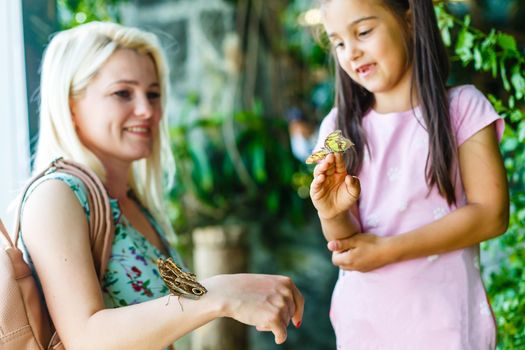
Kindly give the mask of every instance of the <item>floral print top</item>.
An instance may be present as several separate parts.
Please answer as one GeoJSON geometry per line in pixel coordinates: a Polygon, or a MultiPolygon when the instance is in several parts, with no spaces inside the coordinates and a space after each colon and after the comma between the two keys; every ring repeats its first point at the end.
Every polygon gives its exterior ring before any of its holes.
{"type": "MultiPolygon", "coordinates": [[[[103,296],[106,307],[111,308],[130,305],[139,303],[167,295],[169,291],[162,281],[157,269],[156,262],[157,258],[166,258],[166,256],[133,227],[121,211],[117,200],[110,199],[111,206],[115,229],[112,251],[102,283],[103,296]]],[[[50,174],[35,182],[28,191],[24,199],[23,204],[36,186],[46,180],[57,179],[65,182],[73,191],[84,210],[89,221],[90,213],[86,190],[83,183],[77,178],[71,175],[58,172],[50,174]]],[[[145,208],[137,201],[143,212],[152,226],[159,234],[165,246],[169,248],[169,252],[174,261],[181,265],[181,260],[178,254],[167,242],[162,233],[162,229],[145,208]]],[[[27,252],[21,238],[22,251],[27,252]]],[[[31,264],[30,257],[26,255],[27,261],[31,264]]]]}

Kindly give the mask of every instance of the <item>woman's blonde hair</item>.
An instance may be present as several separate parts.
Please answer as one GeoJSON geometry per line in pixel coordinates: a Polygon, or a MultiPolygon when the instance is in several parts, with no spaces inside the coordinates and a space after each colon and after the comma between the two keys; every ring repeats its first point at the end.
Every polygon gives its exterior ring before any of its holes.
{"type": "MultiPolygon", "coordinates": [[[[35,157],[34,169],[35,173],[46,168],[53,159],[61,157],[79,162],[91,168],[104,181],[106,177],[104,168],[98,158],[82,144],[75,129],[69,103],[70,98],[80,96],[91,80],[114,52],[122,48],[135,50],[152,58],[156,67],[161,91],[162,106],[164,112],[168,93],[168,67],[158,39],[155,35],[138,29],[107,22],[92,22],[60,32],[53,37],[46,49],[41,69],[40,104],[40,124],[38,144],[35,157]]],[[[161,224],[170,239],[174,238],[173,231],[166,214],[164,198],[166,189],[171,187],[174,176],[174,162],[169,142],[168,121],[164,115],[161,119],[159,135],[154,142],[152,153],[149,157],[134,162],[131,169],[129,185],[141,202],[161,224]]]]}

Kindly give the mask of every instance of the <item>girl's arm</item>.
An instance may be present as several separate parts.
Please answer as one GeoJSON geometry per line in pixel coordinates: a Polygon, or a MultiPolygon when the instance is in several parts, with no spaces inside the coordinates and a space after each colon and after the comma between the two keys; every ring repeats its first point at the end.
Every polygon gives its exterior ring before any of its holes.
{"type": "Polygon", "coordinates": [[[51,180],[40,184],[26,202],[22,220],[23,236],[41,282],[48,309],[54,324],[66,348],[79,349],[160,349],[170,344],[185,334],[218,317],[232,317],[243,323],[256,326],[258,330],[273,331],[277,343],[282,343],[286,338],[286,328],[291,318],[296,326],[300,324],[303,310],[303,298],[289,278],[281,276],[246,275],[228,275],[216,276],[201,282],[210,291],[199,300],[181,299],[182,309],[174,296],[169,301],[168,296],[135,305],[112,309],[105,309],[103,298],[91,255],[87,221],[82,208],[70,188],[61,181],[51,180]]]}
{"type": "Polygon", "coordinates": [[[495,128],[493,124],[480,131],[461,145],[459,149],[459,163],[462,180],[467,200],[467,204],[439,220],[428,225],[399,236],[392,240],[392,246],[395,260],[404,260],[461,249],[495,237],[504,233],[507,229],[509,217],[509,199],[506,175],[498,146],[495,128]]]}
{"type": "Polygon", "coordinates": [[[507,229],[509,214],[509,201],[506,174],[499,151],[494,124],[491,124],[478,132],[459,147],[459,163],[463,185],[467,200],[467,204],[434,222],[403,234],[383,238],[368,234],[359,234],[347,240],[329,242],[329,247],[334,253],[333,258],[334,264],[346,269],[362,271],[368,271],[390,263],[453,251],[464,248],[503,234],[507,229]]]}
{"type": "Polygon", "coordinates": [[[314,178],[311,184],[310,191],[310,196],[314,205],[317,209],[325,238],[329,241],[336,239],[340,239],[347,238],[358,232],[360,227],[356,218],[358,217],[357,203],[360,193],[360,185],[359,180],[355,177],[348,175],[344,161],[341,153],[330,154],[315,167],[314,172],[314,178]]]}

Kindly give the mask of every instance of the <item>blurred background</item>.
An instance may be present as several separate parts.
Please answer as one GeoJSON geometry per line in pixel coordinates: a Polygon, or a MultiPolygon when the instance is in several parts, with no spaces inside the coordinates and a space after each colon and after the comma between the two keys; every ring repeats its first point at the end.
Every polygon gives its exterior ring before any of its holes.
{"type": "MultiPolygon", "coordinates": [[[[187,263],[201,277],[217,273],[246,271],[287,275],[293,278],[306,298],[305,316],[300,331],[290,328],[287,342],[277,348],[271,335],[228,323],[217,322],[177,342],[177,349],[317,349],[335,349],[335,340],[328,316],[331,293],[338,271],[332,266],[315,212],[308,197],[312,169],[303,164],[316,139],[317,126],[333,105],[333,65],[319,25],[316,0],[0,0],[0,139],[0,216],[10,222],[7,207],[20,185],[29,175],[38,129],[39,66],[46,43],[54,32],[93,20],[109,20],[146,29],[159,35],[169,59],[171,84],[168,111],[177,170],[176,187],[167,194],[171,219],[179,237],[177,244],[187,263]]],[[[498,323],[499,349],[525,349],[525,57],[525,0],[474,0],[437,2],[435,6],[443,36],[452,56],[451,85],[473,83],[488,96],[507,124],[501,148],[508,173],[512,201],[510,227],[506,234],[482,245],[482,267],[485,281],[498,323]]]]}

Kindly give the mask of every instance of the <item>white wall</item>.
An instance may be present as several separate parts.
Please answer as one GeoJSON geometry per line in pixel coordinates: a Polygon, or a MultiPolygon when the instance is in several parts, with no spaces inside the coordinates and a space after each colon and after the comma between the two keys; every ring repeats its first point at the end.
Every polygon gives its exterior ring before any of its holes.
{"type": "Polygon", "coordinates": [[[17,191],[29,174],[28,122],[24,54],[21,0],[0,0],[0,142],[0,216],[8,228],[13,224],[12,212],[7,213],[7,207],[15,196],[17,191]]]}

